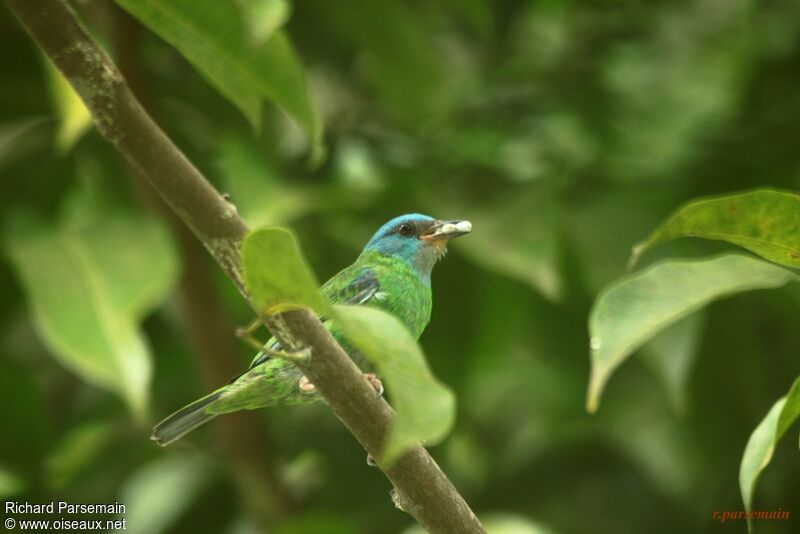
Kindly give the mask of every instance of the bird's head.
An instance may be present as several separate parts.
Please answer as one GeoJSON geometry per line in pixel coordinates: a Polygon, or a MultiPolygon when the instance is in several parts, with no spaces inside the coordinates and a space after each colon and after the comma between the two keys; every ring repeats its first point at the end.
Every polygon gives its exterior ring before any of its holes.
{"type": "Polygon", "coordinates": [[[453,238],[469,233],[471,229],[471,222],[464,220],[440,221],[428,216],[419,214],[408,214],[394,218],[382,226],[373,236],[367,244],[364,251],[376,251],[382,254],[402,259],[411,265],[424,280],[430,280],[430,274],[435,263],[445,254],[448,241],[453,238]]]}

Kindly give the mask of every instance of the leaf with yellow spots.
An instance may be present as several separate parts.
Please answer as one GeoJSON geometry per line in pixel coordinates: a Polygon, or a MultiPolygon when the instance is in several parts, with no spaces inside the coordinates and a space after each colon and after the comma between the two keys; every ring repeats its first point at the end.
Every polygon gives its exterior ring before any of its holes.
{"type": "Polygon", "coordinates": [[[629,262],[631,268],[646,250],[659,243],[681,237],[699,237],[707,239],[722,240],[739,245],[771,261],[789,267],[800,268],[800,196],[796,193],[765,189],[750,192],[691,201],[680,208],[646,239],[635,246],[629,262]]]}

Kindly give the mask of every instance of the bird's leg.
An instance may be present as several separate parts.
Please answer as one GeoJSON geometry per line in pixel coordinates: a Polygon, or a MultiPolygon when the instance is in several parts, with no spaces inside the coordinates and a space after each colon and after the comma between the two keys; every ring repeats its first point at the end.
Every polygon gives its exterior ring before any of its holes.
{"type": "Polygon", "coordinates": [[[264,343],[260,342],[254,335],[254,334],[262,324],[261,318],[257,317],[245,326],[236,329],[236,336],[246,344],[256,350],[262,351],[264,343]]]}
{"type": "Polygon", "coordinates": [[[384,387],[381,380],[377,376],[375,373],[365,373],[364,376],[372,387],[374,388],[376,393],[376,397],[381,397],[384,392],[384,387]]]}
{"type": "Polygon", "coordinates": [[[311,350],[307,347],[297,351],[274,350],[268,347],[253,335],[262,324],[262,318],[254,318],[247,326],[236,329],[236,335],[247,345],[264,354],[271,356],[285,359],[297,363],[307,363],[311,356],[311,350]]]}

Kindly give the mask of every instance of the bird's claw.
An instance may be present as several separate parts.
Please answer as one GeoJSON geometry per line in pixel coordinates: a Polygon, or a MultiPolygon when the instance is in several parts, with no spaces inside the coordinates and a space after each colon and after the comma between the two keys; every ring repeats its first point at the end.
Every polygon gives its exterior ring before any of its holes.
{"type": "Polygon", "coordinates": [[[374,458],[371,454],[368,453],[366,459],[367,466],[374,467],[378,466],[378,465],[374,458]]]}
{"type": "Polygon", "coordinates": [[[364,376],[369,383],[375,391],[378,398],[382,397],[384,392],[384,387],[381,380],[377,376],[375,373],[365,373],[364,376]]]}
{"type": "Polygon", "coordinates": [[[299,390],[304,393],[313,393],[316,391],[316,387],[305,374],[300,379],[298,385],[299,390]]]}
{"type": "Polygon", "coordinates": [[[406,511],[401,501],[403,500],[401,495],[397,488],[393,487],[389,493],[391,499],[396,509],[402,511],[406,511]]]}

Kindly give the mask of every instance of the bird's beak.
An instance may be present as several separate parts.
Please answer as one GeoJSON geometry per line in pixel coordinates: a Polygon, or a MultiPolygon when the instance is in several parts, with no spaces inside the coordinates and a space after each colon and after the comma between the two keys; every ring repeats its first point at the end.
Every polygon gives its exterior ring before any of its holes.
{"type": "Polygon", "coordinates": [[[454,220],[452,221],[437,221],[420,236],[422,240],[431,241],[447,240],[464,235],[471,232],[472,226],[469,220],[454,220]]]}

